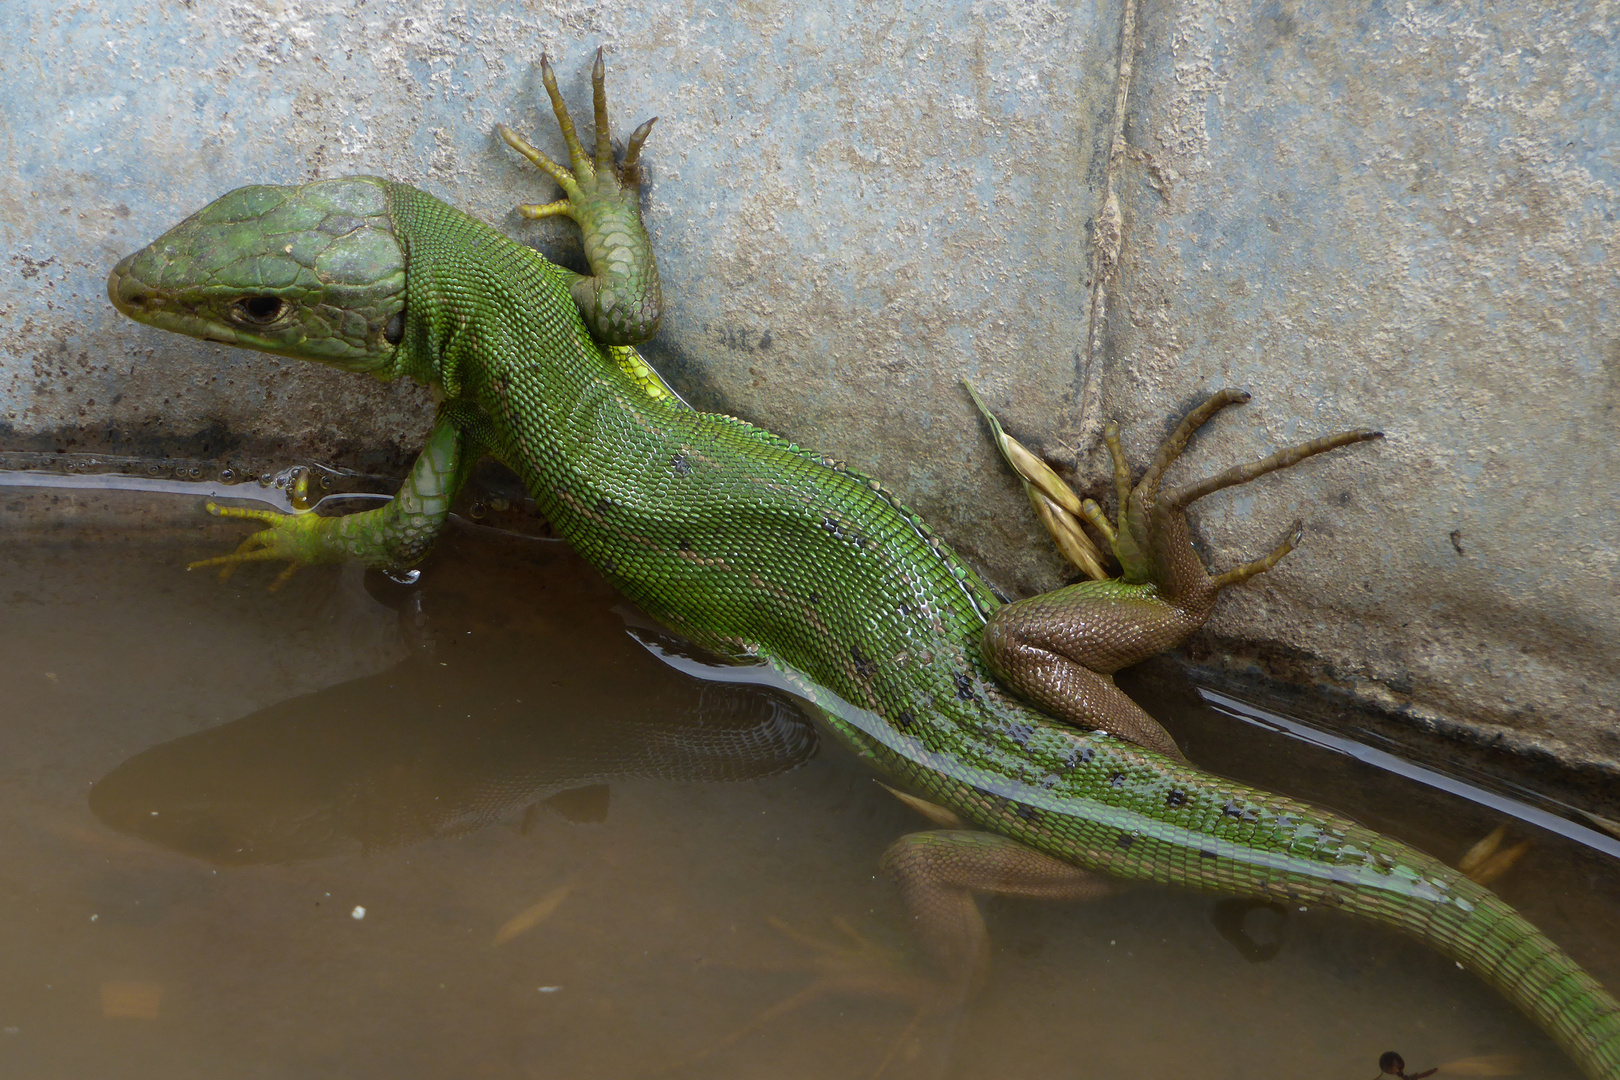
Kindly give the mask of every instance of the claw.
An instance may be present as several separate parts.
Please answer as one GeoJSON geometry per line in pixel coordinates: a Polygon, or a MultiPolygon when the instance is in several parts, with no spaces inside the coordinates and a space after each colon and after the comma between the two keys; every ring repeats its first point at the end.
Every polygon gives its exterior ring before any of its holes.
{"type": "Polygon", "coordinates": [[[613,159],[605,84],[604,51],[600,46],[596,51],[592,75],[595,146],[595,167],[598,174],[608,173],[613,170],[613,159]]]}
{"type": "Polygon", "coordinates": [[[541,59],[542,81],[552,105],[554,114],[569,152],[570,161],[574,175],[581,173],[588,160],[578,138],[577,133],[566,105],[563,99],[548,55],[543,53],[541,59]]]}
{"type": "Polygon", "coordinates": [[[1178,579],[1172,590],[1179,594],[1190,588],[1208,600],[1225,588],[1271,569],[1299,543],[1303,536],[1302,523],[1296,521],[1290,535],[1266,556],[1219,575],[1209,575],[1196,555],[1170,557],[1169,550],[1190,547],[1182,512],[1193,502],[1216,491],[1236,486],[1338,448],[1381,437],[1383,433],[1368,429],[1343,431],[1281,449],[1264,458],[1229,468],[1216,475],[1160,493],[1160,486],[1166,470],[1182,455],[1194,433],[1224,408],[1252,400],[1249,392],[1227,387],[1210,396],[1182,419],[1170,436],[1164,440],[1141,479],[1132,488],[1116,425],[1110,423],[1103,434],[1115,464],[1115,478],[1120,500],[1117,529],[1110,542],[1128,583],[1143,583],[1169,573],[1178,579]]]}
{"type": "Polygon", "coordinates": [[[1212,578],[1211,585],[1218,590],[1247,580],[1274,567],[1303,540],[1303,522],[1297,518],[1288,536],[1269,553],[1260,559],[1249,562],[1212,578]]]}
{"type": "Polygon", "coordinates": [[[1290,467],[1308,458],[1344,446],[1384,437],[1382,432],[1369,429],[1357,429],[1332,434],[1279,450],[1263,459],[1231,467],[1215,476],[1180,487],[1165,496],[1163,502],[1169,508],[1184,508],[1192,502],[1216,491],[1246,483],[1268,473],[1290,467]]]}
{"type": "Polygon", "coordinates": [[[1233,404],[1246,404],[1253,396],[1247,391],[1224,387],[1183,418],[1169,438],[1162,443],[1153,460],[1132,493],[1132,498],[1138,498],[1145,504],[1152,504],[1156,499],[1162,475],[1185,449],[1193,434],[1219,412],[1233,404]]]}
{"type": "Polygon", "coordinates": [[[542,152],[530,144],[507,125],[497,125],[498,132],[508,145],[528,159],[567,191],[572,186],[577,188],[573,175],[542,152]]]}
{"type": "Polygon", "coordinates": [[[621,168],[621,180],[627,187],[639,187],[640,178],[639,155],[658,117],[652,117],[638,126],[629,138],[621,168]]]}

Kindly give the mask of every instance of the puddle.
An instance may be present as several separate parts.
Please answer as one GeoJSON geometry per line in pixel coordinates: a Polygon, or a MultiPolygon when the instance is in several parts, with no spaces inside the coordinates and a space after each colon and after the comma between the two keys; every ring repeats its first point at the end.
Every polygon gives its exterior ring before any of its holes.
{"type": "MultiPolygon", "coordinates": [[[[626,632],[622,602],[560,544],[457,529],[411,590],[347,567],[304,570],[274,594],[264,567],[223,583],[184,562],[230,549],[243,526],[202,517],[197,499],[143,493],[0,490],[0,649],[6,684],[0,724],[0,1074],[20,1076],[219,1077],[846,1077],[871,1075],[911,1019],[901,1002],[841,997],[816,1000],[725,1046],[726,1038],[813,980],[802,953],[771,921],[834,942],[838,918],[879,946],[905,947],[905,916],[875,863],[892,839],[923,824],[781,697],[696,682],[665,667],[626,632]]],[[[926,1028],[887,1065],[886,1077],[1369,1077],[1392,1048],[1416,1071],[1485,1055],[1512,1055],[1522,1076],[1576,1077],[1554,1046],[1493,993],[1447,961],[1395,934],[1324,913],[1234,908],[1210,897],[1144,889],[1088,905],[999,900],[984,903],[997,954],[988,987],[963,1015],[926,1028]]],[[[1609,986],[1620,986],[1620,843],[1581,826],[1545,828],[1521,804],[1249,714],[1249,722],[1216,710],[1162,662],[1122,679],[1204,767],[1333,807],[1452,861],[1501,821],[1534,847],[1496,888],[1609,986]]]]}

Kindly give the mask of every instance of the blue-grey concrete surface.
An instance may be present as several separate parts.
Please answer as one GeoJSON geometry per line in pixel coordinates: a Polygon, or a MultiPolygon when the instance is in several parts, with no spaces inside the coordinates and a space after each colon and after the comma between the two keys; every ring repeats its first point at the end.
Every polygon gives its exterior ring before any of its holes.
{"type": "Polygon", "coordinates": [[[1216,385],[1246,385],[1257,398],[1194,445],[1194,472],[1334,427],[1380,425],[1390,438],[1208,500],[1199,523],[1211,560],[1225,566],[1270,547],[1297,514],[1306,520],[1306,544],[1272,574],[1235,593],[1213,621],[1207,663],[1228,646],[1286,676],[1329,678],[1352,696],[1486,740],[1614,766],[1620,759],[1615,427],[1620,371],[1616,229],[1618,11],[1379,3],[1150,4],[1135,13],[1122,153],[1109,157],[1124,14],[1117,3],[694,4],[80,3],[9,2],[1,74],[0,449],[54,445],[204,456],[251,444],[345,462],[416,444],[432,410],[421,391],[177,339],[118,318],[102,292],[109,266],[206,201],[237,185],[377,172],[415,183],[563,259],[578,251],[566,225],[522,223],[512,205],[551,198],[551,188],[491,134],[505,120],[557,151],[537,66],[548,49],[576,113],[587,109],[590,51],[605,45],[619,131],[654,113],[647,212],[664,275],[669,316],[649,355],[696,404],[740,414],[883,478],[1003,585],[1023,593],[1054,584],[1059,570],[956,385],[971,378],[1017,434],[1091,483],[1103,475],[1090,439],[1103,415],[1118,416],[1139,456],[1171,414],[1216,385]],[[1096,248],[1107,190],[1120,206],[1117,263],[1096,248]]]}
{"type": "Polygon", "coordinates": [[[1105,397],[1116,412],[1148,424],[1187,386],[1236,381],[1257,395],[1210,453],[1251,455],[1314,430],[1367,423],[1385,429],[1388,441],[1322,468],[1316,493],[1286,474],[1205,507],[1202,520],[1216,562],[1265,546],[1293,504],[1307,519],[1306,547],[1283,575],[1232,595],[1211,629],[1301,652],[1365,696],[1512,745],[1615,762],[1620,752],[1620,586],[1617,574],[1620,384],[1620,255],[1615,246],[1620,184],[1620,11],[1614,5],[1189,4],[1145,22],[1129,135],[1169,177],[1168,198],[1133,174],[1123,269],[1129,325],[1117,327],[1105,397]]]}
{"type": "Polygon", "coordinates": [[[554,196],[554,188],[493,135],[496,122],[511,122],[560,156],[560,143],[540,86],[538,60],[548,49],[576,113],[589,110],[589,61],[596,45],[608,50],[612,100],[620,132],[651,113],[662,116],[649,145],[648,221],[660,254],[669,312],[652,355],[695,403],[740,414],[863,465],[914,495],[921,511],[989,537],[982,556],[1012,566],[1015,551],[1039,543],[956,384],[963,375],[1016,391],[1026,429],[1063,428],[1086,308],[1085,241],[1094,130],[1111,101],[1117,16],[1110,8],[1018,4],[719,8],[662,4],[421,6],[403,3],[165,4],[130,2],[90,5],[14,3],[7,13],[24,48],[5,58],[5,266],[0,415],[16,442],[47,432],[76,447],[102,442],[202,456],[250,437],[337,460],[380,444],[415,445],[431,411],[423,393],[182,340],[124,322],[104,302],[102,280],[111,264],[208,200],[237,185],[376,172],[415,183],[562,258],[578,251],[571,224],[526,224],[510,208],[554,196]],[[994,504],[1014,523],[994,525],[994,504]]]}

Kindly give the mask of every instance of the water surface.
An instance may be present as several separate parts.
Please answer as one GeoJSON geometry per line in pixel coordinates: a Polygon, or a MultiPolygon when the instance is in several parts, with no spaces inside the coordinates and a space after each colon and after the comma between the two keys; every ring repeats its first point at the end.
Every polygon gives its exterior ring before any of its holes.
{"type": "MultiPolygon", "coordinates": [[[[0,492],[0,650],[6,681],[0,736],[0,1075],[26,1077],[846,1077],[872,1074],[912,1018],[905,1002],[829,994],[729,1042],[728,1038],[815,979],[806,951],[772,924],[842,943],[841,919],[877,948],[906,950],[905,914],[875,865],[888,842],[924,824],[783,699],[696,682],[668,669],[625,631],[635,614],[561,545],[460,528],[410,589],[348,567],[305,570],[273,594],[264,567],[221,581],[184,563],[229,548],[245,527],[201,518],[194,498],[36,490],[0,492]]],[[[928,1023],[904,1040],[883,1075],[955,1077],[1370,1077],[1383,1050],[1398,1049],[1413,1070],[1485,1055],[1513,1055],[1523,1076],[1575,1077],[1554,1046],[1474,978],[1402,937],[1325,913],[1239,909],[1211,897],[1142,889],[1092,904],[986,901],[996,954],[988,988],[962,1015],[928,1023]]],[[[1505,817],[1488,806],[1209,710],[1162,664],[1127,683],[1204,767],[1325,804],[1452,860],[1505,817]]],[[[1602,851],[1514,822],[1535,847],[1496,888],[1612,987],[1620,985],[1620,863],[1602,851]]]]}

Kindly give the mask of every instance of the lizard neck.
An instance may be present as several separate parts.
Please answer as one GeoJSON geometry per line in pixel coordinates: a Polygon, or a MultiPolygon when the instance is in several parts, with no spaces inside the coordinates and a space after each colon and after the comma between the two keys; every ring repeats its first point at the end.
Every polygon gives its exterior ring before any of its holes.
{"type": "Polygon", "coordinates": [[[524,403],[524,409],[570,410],[573,399],[590,392],[614,367],[604,349],[591,339],[568,288],[573,274],[477,220],[415,187],[389,184],[390,211],[407,253],[405,329],[394,371],[436,389],[445,399],[471,398],[498,420],[503,383],[521,373],[536,400],[524,403]]]}

